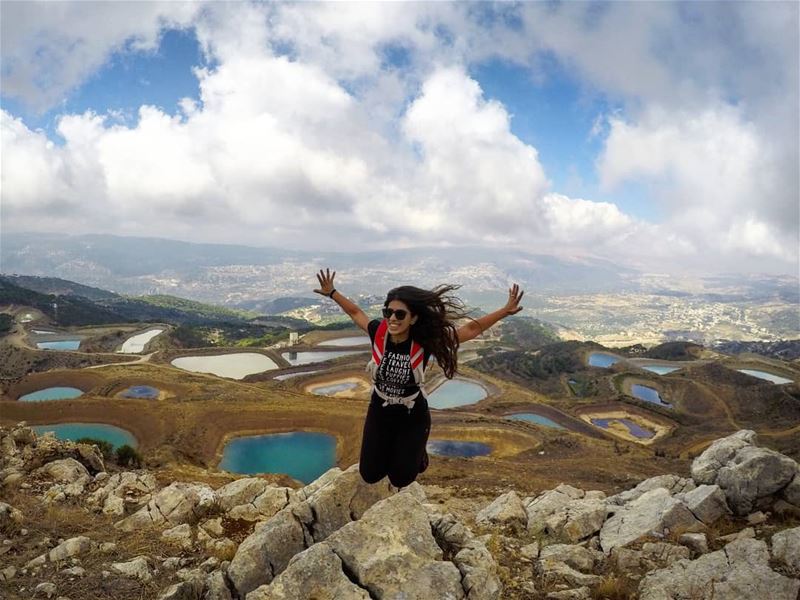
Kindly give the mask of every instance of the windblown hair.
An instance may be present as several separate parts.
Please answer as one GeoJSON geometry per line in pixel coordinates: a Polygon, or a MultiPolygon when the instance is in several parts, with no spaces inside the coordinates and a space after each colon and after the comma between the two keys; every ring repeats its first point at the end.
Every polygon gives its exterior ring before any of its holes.
{"type": "Polygon", "coordinates": [[[395,300],[401,301],[407,305],[412,315],[417,316],[417,321],[411,327],[409,336],[435,357],[446,377],[452,379],[457,369],[457,353],[459,346],[457,331],[454,321],[467,316],[467,311],[463,302],[451,293],[461,287],[456,285],[441,285],[430,290],[426,290],[411,286],[400,286],[389,291],[384,306],[395,300]]]}

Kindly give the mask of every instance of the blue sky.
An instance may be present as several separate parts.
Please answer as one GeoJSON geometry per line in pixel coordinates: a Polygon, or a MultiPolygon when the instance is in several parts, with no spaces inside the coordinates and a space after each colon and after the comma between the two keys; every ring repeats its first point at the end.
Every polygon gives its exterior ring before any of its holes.
{"type": "Polygon", "coordinates": [[[330,247],[342,234],[362,248],[462,243],[511,246],[561,253],[597,255],[644,266],[663,264],[665,255],[678,267],[791,272],[798,264],[797,81],[797,5],[707,2],[700,6],[675,3],[386,4],[136,3],[30,3],[3,4],[2,111],[4,229],[98,230],[209,241],[330,247]],[[651,241],[664,240],[669,252],[651,241]]]}

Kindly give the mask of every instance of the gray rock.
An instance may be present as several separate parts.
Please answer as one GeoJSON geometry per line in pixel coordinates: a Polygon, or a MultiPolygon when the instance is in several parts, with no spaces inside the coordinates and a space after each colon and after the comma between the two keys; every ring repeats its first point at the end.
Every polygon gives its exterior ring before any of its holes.
{"type": "Polygon", "coordinates": [[[700,557],[693,561],[681,560],[670,567],[649,573],[639,584],[639,600],[671,600],[677,598],[689,598],[700,600],[724,599],[729,600],[750,600],[763,598],[773,600],[796,600],[800,582],[781,575],[771,570],[768,564],[769,556],[765,542],[751,539],[744,539],[731,543],[721,550],[700,557]]]}
{"type": "Polygon", "coordinates": [[[590,588],[584,586],[575,589],[551,592],[546,596],[547,600],[591,600],[591,595],[590,588]]]}
{"type": "Polygon", "coordinates": [[[565,563],[561,561],[546,559],[539,561],[539,566],[542,577],[546,583],[551,584],[565,583],[571,587],[594,586],[600,583],[601,577],[590,574],[585,574],[574,569],[565,563]]]}
{"type": "Polygon", "coordinates": [[[789,572],[796,576],[800,576],[800,527],[784,530],[773,535],[771,542],[772,544],[772,554],[773,558],[783,564],[789,572]]]}
{"type": "Polygon", "coordinates": [[[38,584],[35,588],[35,595],[40,596],[44,596],[47,598],[51,598],[57,594],[57,588],[55,584],[48,582],[38,584]]]}
{"type": "Polygon", "coordinates": [[[713,443],[706,451],[692,463],[692,477],[699,483],[718,484],[725,494],[728,505],[736,515],[746,515],[752,512],[758,500],[766,498],[780,491],[791,483],[798,471],[798,464],[788,457],[771,450],[754,446],[755,432],[744,430],[713,443]]]}
{"type": "Polygon", "coordinates": [[[389,598],[399,597],[401,593],[409,600],[430,598],[431,591],[436,590],[437,598],[453,600],[466,597],[461,582],[461,574],[454,564],[442,560],[442,552],[433,537],[427,515],[421,503],[410,493],[400,492],[376,504],[364,514],[360,520],[349,523],[328,537],[327,542],[345,565],[345,569],[360,586],[368,589],[373,596],[389,598]]]}
{"type": "Polygon", "coordinates": [[[535,541],[532,543],[524,546],[520,548],[521,555],[526,558],[530,560],[536,560],[539,556],[539,543],[535,541]]]}
{"type": "Polygon", "coordinates": [[[39,476],[45,476],[58,482],[70,484],[81,481],[86,482],[90,481],[89,473],[84,465],[72,458],[66,458],[64,459],[56,460],[48,463],[35,471],[32,475],[39,476]]]}
{"type": "Polygon", "coordinates": [[[782,496],[785,501],[797,507],[800,507],[800,469],[799,467],[792,480],[782,492],[782,496]]]}
{"type": "Polygon", "coordinates": [[[72,557],[79,556],[88,552],[93,548],[93,542],[87,537],[80,536],[66,540],[54,548],[48,553],[48,557],[51,562],[58,562],[72,557]]]}
{"type": "Polygon", "coordinates": [[[7,582],[11,580],[16,576],[17,570],[14,566],[9,566],[0,570],[0,581],[7,582]]]}
{"type": "Polygon", "coordinates": [[[717,539],[725,543],[729,543],[737,540],[744,539],[751,539],[755,538],[755,530],[751,527],[749,527],[737,532],[723,536],[719,536],[717,539]]]}
{"type": "Polygon", "coordinates": [[[104,542],[99,545],[99,551],[102,553],[110,553],[116,550],[117,546],[115,542],[104,542]]]}
{"type": "Polygon", "coordinates": [[[232,600],[232,595],[227,586],[224,574],[221,570],[215,570],[207,575],[202,600],[232,600]]]}
{"type": "Polygon", "coordinates": [[[511,491],[498,497],[486,507],[477,513],[476,518],[476,523],[484,526],[497,525],[511,528],[513,531],[520,532],[524,531],[527,526],[527,514],[524,506],[518,494],[514,491],[511,491]]]}
{"type": "Polygon", "coordinates": [[[222,518],[213,518],[205,521],[199,525],[201,529],[212,537],[220,537],[224,535],[224,530],[222,526],[222,518]]]}
{"type": "Polygon", "coordinates": [[[435,538],[440,547],[455,553],[466,545],[468,541],[474,537],[473,532],[450,513],[443,515],[429,513],[429,518],[433,532],[435,538]]]}
{"type": "Polygon", "coordinates": [[[161,535],[162,540],[168,543],[179,547],[185,550],[190,550],[193,546],[193,533],[192,528],[189,524],[185,523],[163,531],[161,535]]]}
{"type": "Polygon", "coordinates": [[[204,580],[197,578],[190,580],[180,582],[171,586],[160,595],[157,600],[198,600],[201,596],[204,586],[204,580]]]}
{"type": "Polygon", "coordinates": [[[344,574],[341,560],[325,541],[315,545],[294,557],[285,570],[269,584],[260,586],[246,596],[247,600],[293,600],[303,598],[313,598],[317,600],[371,600],[367,590],[355,584],[344,574]]]}
{"type": "Polygon", "coordinates": [[[671,531],[694,532],[701,531],[704,527],[681,501],[671,496],[668,490],[661,487],[645,493],[637,499],[619,508],[618,512],[605,522],[600,532],[600,544],[606,554],[616,547],[624,546],[641,538],[653,535],[663,535],[666,529],[671,531]]]}
{"type": "Polygon", "coordinates": [[[498,575],[496,562],[481,540],[473,539],[453,557],[453,562],[458,568],[462,576],[462,585],[467,595],[468,600],[495,600],[501,598],[502,585],[498,575]]]}
{"type": "Polygon", "coordinates": [[[228,569],[228,575],[238,594],[244,596],[264,584],[270,583],[274,577],[283,571],[292,557],[304,549],[306,540],[302,526],[293,513],[290,506],[279,512],[267,521],[256,526],[255,531],[240,544],[228,569]]]}
{"type": "Polygon", "coordinates": [[[760,511],[755,512],[747,516],[747,520],[748,524],[753,525],[760,525],[766,522],[768,519],[767,515],[760,511]]]}
{"type": "Polygon", "coordinates": [[[528,532],[535,534],[546,532],[557,537],[564,536],[575,542],[592,535],[600,530],[609,512],[607,501],[600,498],[598,494],[592,493],[588,498],[582,490],[563,484],[552,490],[545,492],[534,499],[527,498],[524,502],[528,518],[528,532]]]}
{"type": "Polygon", "coordinates": [[[561,483],[556,489],[546,491],[534,498],[526,498],[523,500],[528,518],[528,530],[533,533],[543,532],[545,528],[544,520],[549,517],[560,509],[566,506],[570,501],[579,499],[584,497],[584,491],[561,483]]]}
{"type": "Polygon", "coordinates": [[[24,518],[22,512],[8,504],[0,501],[0,530],[10,530],[16,527],[21,523],[22,523],[24,518]]]}
{"type": "Polygon", "coordinates": [[[591,551],[581,546],[575,545],[555,544],[542,548],[540,555],[540,559],[544,560],[546,559],[563,562],[569,566],[580,571],[587,572],[591,572],[598,557],[591,551]]]}
{"type": "Polygon", "coordinates": [[[86,575],[86,571],[84,568],[77,566],[66,568],[60,571],[61,574],[66,575],[72,577],[83,577],[86,575]]]}
{"type": "Polygon", "coordinates": [[[739,450],[753,444],[756,438],[756,433],[751,430],[741,430],[729,436],[715,441],[699,456],[693,462],[691,468],[691,474],[694,481],[699,484],[715,484],[719,470],[731,460],[739,450]]]}
{"type": "Polygon", "coordinates": [[[704,554],[708,552],[708,544],[706,534],[702,533],[689,533],[680,535],[678,542],[698,554],[704,554]]]}
{"type": "Polygon", "coordinates": [[[667,489],[671,495],[689,492],[695,488],[694,481],[672,474],[666,474],[649,478],[639,483],[635,488],[624,491],[608,498],[606,503],[614,505],[623,505],[637,499],[646,492],[661,488],[667,489]]]}
{"type": "Polygon", "coordinates": [[[139,556],[126,562],[112,563],[109,568],[116,573],[126,577],[137,579],[143,582],[148,582],[152,580],[153,574],[151,570],[146,556],[139,556]]]}
{"type": "Polygon", "coordinates": [[[204,484],[195,484],[180,482],[174,482],[154,495],[146,505],[138,511],[125,519],[116,523],[114,526],[124,531],[132,531],[142,527],[155,526],[172,526],[186,523],[195,524],[212,510],[215,504],[214,490],[204,484]]]}
{"type": "Polygon", "coordinates": [[[723,516],[730,514],[725,495],[719,486],[703,484],[695,489],[681,496],[686,505],[696,518],[708,525],[713,523],[723,516]]]}

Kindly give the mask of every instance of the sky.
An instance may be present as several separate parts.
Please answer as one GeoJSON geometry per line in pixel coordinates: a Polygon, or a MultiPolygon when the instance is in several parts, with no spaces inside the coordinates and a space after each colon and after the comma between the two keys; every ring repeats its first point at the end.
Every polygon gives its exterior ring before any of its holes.
{"type": "Polygon", "coordinates": [[[0,231],[103,233],[302,249],[349,251],[402,247],[474,245],[560,255],[602,257],[651,272],[750,272],[797,275],[800,261],[800,82],[799,2],[588,2],[460,3],[46,2],[0,2],[0,231]]]}

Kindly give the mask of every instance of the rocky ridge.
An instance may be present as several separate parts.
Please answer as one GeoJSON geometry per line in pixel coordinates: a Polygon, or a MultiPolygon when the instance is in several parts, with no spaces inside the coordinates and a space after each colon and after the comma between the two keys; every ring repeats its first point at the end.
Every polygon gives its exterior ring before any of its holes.
{"type": "Polygon", "coordinates": [[[276,486],[256,477],[244,477],[216,488],[206,483],[177,481],[161,486],[155,473],[144,470],[113,472],[97,448],[37,435],[23,424],[0,429],[0,481],[4,495],[0,507],[0,598],[101,598],[113,589],[115,598],[151,597],[163,600],[415,599],[492,600],[503,598],[559,599],[618,598],[666,599],[703,598],[797,600],[800,584],[800,467],[793,459],[757,445],[755,432],[744,430],[714,442],[691,466],[691,476],[661,475],[612,496],[563,484],[532,497],[521,497],[514,489],[458,517],[443,503],[432,502],[419,482],[398,490],[385,481],[370,485],[361,481],[357,466],[332,469],[301,489],[276,486]],[[40,538],[43,515],[66,514],[88,523],[80,535],[40,538]]]}

